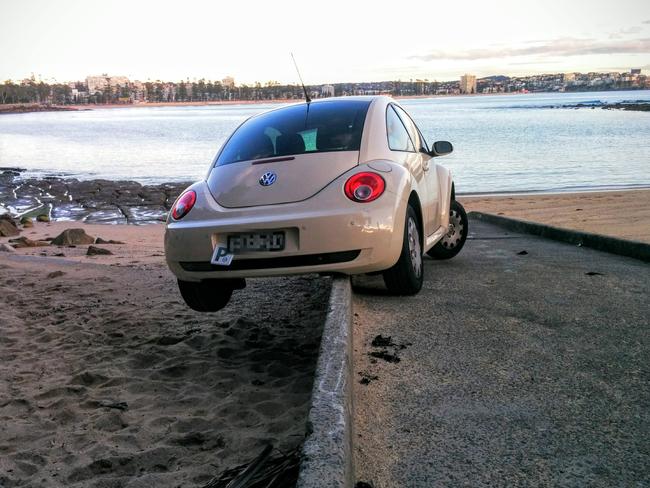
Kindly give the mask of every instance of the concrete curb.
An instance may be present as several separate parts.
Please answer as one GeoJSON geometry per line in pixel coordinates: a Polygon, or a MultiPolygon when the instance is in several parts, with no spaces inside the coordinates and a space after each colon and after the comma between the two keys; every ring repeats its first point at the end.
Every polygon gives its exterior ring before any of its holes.
{"type": "Polygon", "coordinates": [[[302,458],[297,488],[321,488],[325,487],[350,488],[353,483],[352,448],[352,332],[351,287],[349,277],[335,277],[333,279],[328,312],[323,331],[312,395],[308,423],[308,435],[302,449],[302,458]]]}
{"type": "Polygon", "coordinates": [[[536,235],[546,238],[586,247],[614,254],[635,258],[650,263],[650,244],[636,241],[627,240],[591,233],[560,228],[512,218],[474,211],[467,215],[478,220],[497,225],[512,231],[536,235]]]}

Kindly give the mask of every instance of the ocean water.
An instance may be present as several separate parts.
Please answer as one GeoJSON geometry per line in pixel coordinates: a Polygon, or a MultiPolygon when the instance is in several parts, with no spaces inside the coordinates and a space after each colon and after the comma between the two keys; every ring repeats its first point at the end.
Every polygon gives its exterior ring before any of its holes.
{"type": "MultiPolygon", "coordinates": [[[[449,97],[425,99],[399,100],[419,125],[427,141],[450,140],[456,148],[452,154],[437,160],[452,169],[459,193],[471,193],[584,190],[650,186],[650,113],[586,108],[552,108],[572,104],[634,100],[650,101],[650,90],[623,92],[605,92],[449,97]]],[[[247,117],[279,105],[275,104],[244,104],[236,105],[189,107],[139,107],[72,112],[13,114],[0,116],[0,167],[19,167],[27,169],[30,175],[65,175],[82,179],[96,178],[136,180],[145,183],[196,180],[204,177],[215,154],[231,132],[247,117]]]]}

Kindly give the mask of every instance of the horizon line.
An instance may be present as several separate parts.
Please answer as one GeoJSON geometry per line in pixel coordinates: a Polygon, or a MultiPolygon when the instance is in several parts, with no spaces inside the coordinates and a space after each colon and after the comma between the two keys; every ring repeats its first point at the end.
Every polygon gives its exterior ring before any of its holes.
{"type": "MultiPolygon", "coordinates": [[[[535,76],[545,76],[571,74],[609,74],[613,73],[622,74],[631,74],[631,71],[638,69],[642,71],[641,76],[649,76],[642,72],[649,70],[644,67],[638,68],[628,68],[622,71],[616,70],[593,71],[581,72],[583,71],[538,72],[533,74],[517,75],[493,74],[480,77],[471,73],[465,73],[457,75],[457,78],[438,81],[437,79],[422,78],[369,80],[361,81],[327,82],[307,83],[306,86],[313,86],[346,84],[403,82],[410,83],[418,82],[437,83],[445,83],[458,81],[461,76],[467,75],[476,76],[476,81],[494,77],[519,78],[527,78],[535,76]]],[[[55,83],[65,83],[81,82],[90,77],[102,77],[113,78],[122,77],[126,78],[131,82],[138,82],[145,83],[149,82],[174,83],[189,82],[193,83],[201,81],[207,82],[222,81],[228,78],[235,78],[232,76],[228,75],[220,79],[198,78],[194,77],[190,81],[189,77],[175,81],[169,79],[165,80],[158,78],[154,80],[150,78],[143,80],[125,75],[117,74],[111,75],[104,73],[95,75],[91,74],[86,75],[83,79],[70,79],[61,81],[54,77],[46,78],[39,74],[37,79],[33,71],[29,76],[18,79],[0,77],[1,83],[12,82],[23,82],[27,80],[38,82],[52,83],[51,80],[55,83]]],[[[299,83],[282,83],[275,80],[271,80],[281,86],[299,86],[299,83]]],[[[264,87],[268,81],[263,83],[258,81],[250,83],[244,83],[234,86],[250,85],[254,85],[258,83],[264,87]]]]}

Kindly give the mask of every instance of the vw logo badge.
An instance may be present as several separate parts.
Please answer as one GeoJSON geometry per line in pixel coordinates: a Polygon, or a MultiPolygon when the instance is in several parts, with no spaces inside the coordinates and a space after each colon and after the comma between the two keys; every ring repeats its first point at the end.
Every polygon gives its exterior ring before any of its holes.
{"type": "Polygon", "coordinates": [[[277,179],[277,175],[273,172],[266,172],[261,176],[259,180],[259,184],[263,186],[269,186],[273,184],[276,180],[277,179]]]}

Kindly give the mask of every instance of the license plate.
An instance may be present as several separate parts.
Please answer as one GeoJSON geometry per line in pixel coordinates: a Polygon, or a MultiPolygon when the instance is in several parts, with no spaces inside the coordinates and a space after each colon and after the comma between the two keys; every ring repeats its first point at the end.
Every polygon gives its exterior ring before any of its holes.
{"type": "Polygon", "coordinates": [[[277,232],[259,233],[245,233],[228,236],[228,251],[231,253],[236,253],[274,251],[280,251],[285,249],[285,232],[275,231],[277,232]]]}

